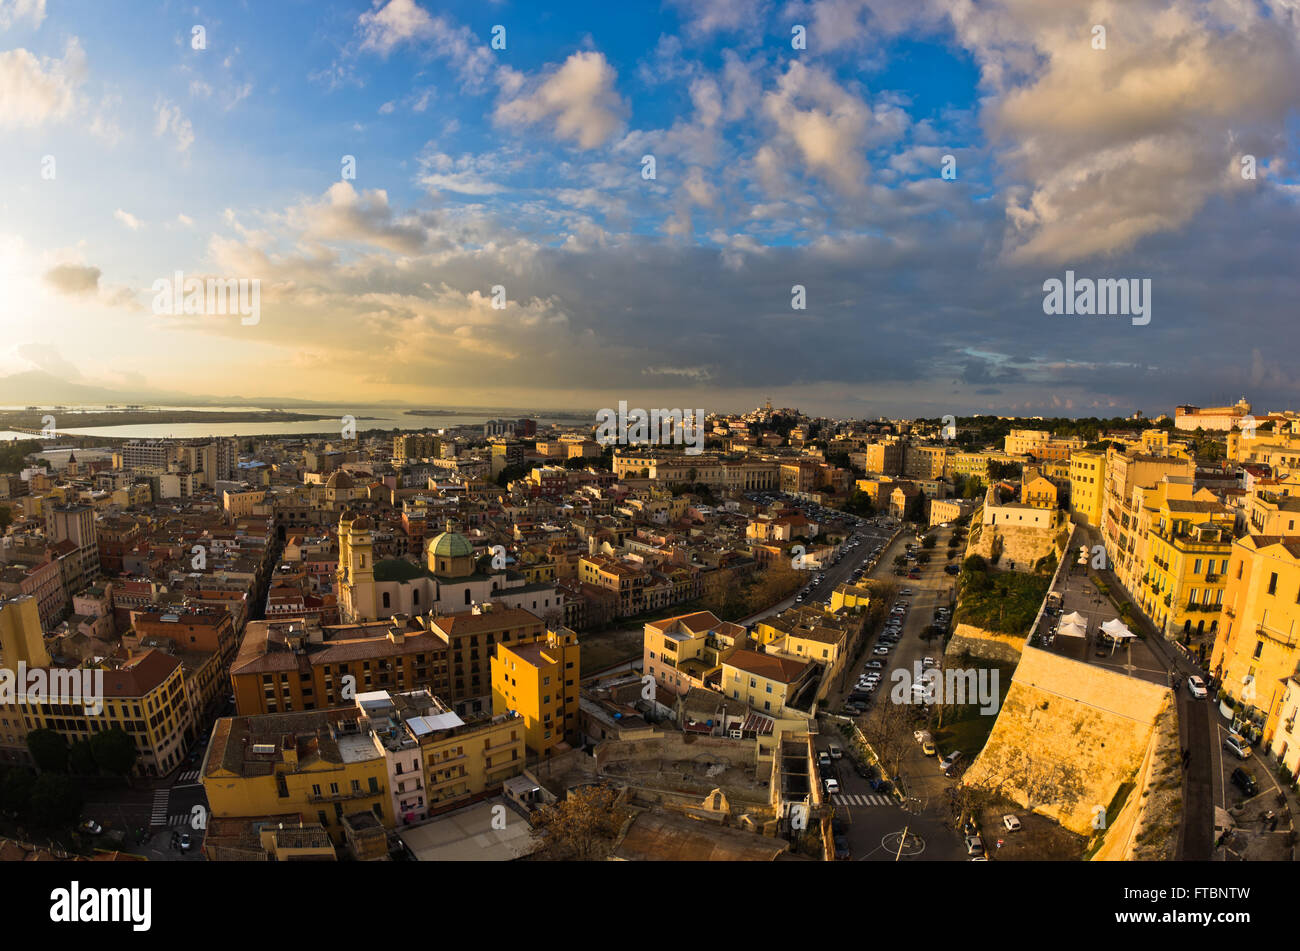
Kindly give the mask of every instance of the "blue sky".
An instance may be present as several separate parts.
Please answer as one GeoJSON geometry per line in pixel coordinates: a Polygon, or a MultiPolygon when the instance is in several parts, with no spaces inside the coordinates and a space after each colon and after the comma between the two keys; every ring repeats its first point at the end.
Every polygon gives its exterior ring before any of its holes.
{"type": "Polygon", "coordinates": [[[737,410],[766,397],[826,413],[1057,412],[1092,416],[1251,396],[1261,409],[1295,404],[1294,341],[1300,12],[1273,2],[994,2],[967,7],[927,0],[703,0],[659,3],[425,3],[409,0],[200,4],[0,0],[0,159],[11,172],[0,186],[0,374],[40,370],[74,385],[132,394],[589,407],[634,402],[737,410]],[[1042,283],[1071,269],[1096,278],[1151,278],[1153,322],[1045,316],[1042,283]],[[175,273],[260,282],[260,319],[155,313],[151,285],[175,273]],[[793,285],[806,288],[807,309],[791,308],[793,285]],[[1255,156],[1256,178],[1239,175],[1241,156],[1255,156]],[[495,25],[505,27],[505,49],[490,48],[495,25]],[[344,155],[356,158],[356,178],[341,176],[344,155]],[[655,179],[642,177],[644,155],[655,157],[655,179]],[[805,28],[806,48],[791,47],[794,28],[805,28]],[[193,26],[203,26],[205,49],[192,47],[193,26]]]}

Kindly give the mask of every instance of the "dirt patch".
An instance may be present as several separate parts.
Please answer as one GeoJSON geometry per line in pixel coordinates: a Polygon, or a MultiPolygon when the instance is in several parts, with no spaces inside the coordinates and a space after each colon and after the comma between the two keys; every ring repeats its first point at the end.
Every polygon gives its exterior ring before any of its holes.
{"type": "Polygon", "coordinates": [[[640,626],[632,628],[613,629],[607,631],[581,634],[579,638],[581,674],[586,677],[611,667],[641,658],[643,652],[644,628],[640,626]]]}
{"type": "Polygon", "coordinates": [[[1065,829],[1047,817],[1028,812],[1008,802],[1001,805],[992,805],[982,810],[979,822],[983,839],[990,859],[994,861],[1078,861],[1082,859],[1086,845],[1086,839],[1065,829]],[[1014,832],[1008,832],[1003,825],[1003,816],[1009,814],[1016,815],[1022,827],[1014,832]]]}

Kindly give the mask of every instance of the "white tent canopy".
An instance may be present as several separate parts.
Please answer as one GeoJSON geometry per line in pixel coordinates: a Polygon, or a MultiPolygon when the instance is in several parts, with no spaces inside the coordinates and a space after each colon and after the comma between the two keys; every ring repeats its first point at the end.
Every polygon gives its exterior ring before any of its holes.
{"type": "Polygon", "coordinates": [[[1085,636],[1087,631],[1087,620],[1083,615],[1076,611],[1062,618],[1058,630],[1059,634],[1070,636],[1085,636]]]}
{"type": "Polygon", "coordinates": [[[1101,627],[1101,631],[1113,640],[1121,640],[1131,638],[1137,636],[1120,620],[1116,618],[1104,623],[1101,627]]]}

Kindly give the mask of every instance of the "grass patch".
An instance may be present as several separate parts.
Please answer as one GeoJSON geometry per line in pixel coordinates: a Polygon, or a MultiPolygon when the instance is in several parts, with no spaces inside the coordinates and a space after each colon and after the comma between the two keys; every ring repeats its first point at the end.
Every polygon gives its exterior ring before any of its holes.
{"type": "Polygon", "coordinates": [[[954,615],[955,624],[966,623],[994,633],[1018,634],[1027,632],[1034,621],[1050,584],[1050,576],[1009,572],[991,574],[967,563],[963,568],[959,581],[960,595],[958,607],[954,615]]]}

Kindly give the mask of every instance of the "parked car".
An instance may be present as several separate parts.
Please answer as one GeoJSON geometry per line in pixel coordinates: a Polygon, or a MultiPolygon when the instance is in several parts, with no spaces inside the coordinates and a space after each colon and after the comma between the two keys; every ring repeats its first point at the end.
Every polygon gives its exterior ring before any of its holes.
{"type": "Polygon", "coordinates": [[[1224,743],[1225,747],[1236,755],[1238,759],[1244,760],[1249,758],[1252,754],[1252,748],[1247,740],[1242,736],[1233,732],[1226,738],[1224,743]]]}
{"type": "Polygon", "coordinates": [[[834,839],[835,859],[846,861],[851,859],[851,851],[848,840],[844,835],[836,835],[834,839]]]}
{"type": "Polygon", "coordinates": [[[178,840],[178,846],[182,852],[189,852],[192,846],[191,836],[187,833],[181,833],[178,840]]]}
{"type": "Polygon", "coordinates": [[[1207,697],[1208,693],[1204,682],[1201,677],[1193,675],[1188,678],[1187,683],[1187,688],[1190,695],[1195,698],[1201,699],[1207,697]]]}
{"type": "Polygon", "coordinates": [[[954,751],[939,760],[939,767],[941,771],[946,772],[954,766],[961,762],[963,758],[961,751],[954,751]]]}
{"type": "Polygon", "coordinates": [[[1018,831],[1021,827],[1021,823],[1017,816],[1009,814],[1003,816],[1002,821],[1005,828],[1008,832],[1013,832],[1018,831]]]}
{"type": "Polygon", "coordinates": [[[828,769],[831,765],[831,760],[830,756],[827,752],[823,751],[818,753],[818,764],[820,769],[828,769]]]}
{"type": "Polygon", "coordinates": [[[1236,767],[1231,775],[1231,781],[1235,785],[1248,797],[1254,797],[1258,792],[1258,784],[1253,775],[1241,767],[1236,767]]]}
{"type": "Polygon", "coordinates": [[[843,751],[841,747],[835,743],[828,743],[828,751],[832,760],[838,760],[843,758],[843,751]]]}
{"type": "Polygon", "coordinates": [[[883,668],[883,662],[876,660],[870,660],[865,663],[864,668],[879,669],[883,668]]]}
{"type": "Polygon", "coordinates": [[[905,597],[913,595],[913,590],[909,588],[905,588],[899,593],[905,597]]]}
{"type": "Polygon", "coordinates": [[[885,646],[880,646],[873,649],[873,654],[880,656],[890,654],[890,648],[885,646]]]}
{"type": "Polygon", "coordinates": [[[79,830],[84,833],[95,835],[101,834],[103,830],[101,825],[96,822],[92,819],[87,819],[80,825],[79,830]]]}
{"type": "Polygon", "coordinates": [[[968,856],[983,856],[985,852],[981,837],[978,835],[967,835],[965,838],[965,845],[968,856]]]}
{"type": "Polygon", "coordinates": [[[824,784],[826,795],[834,795],[840,792],[840,788],[838,782],[835,778],[827,778],[823,780],[824,784]]]}

